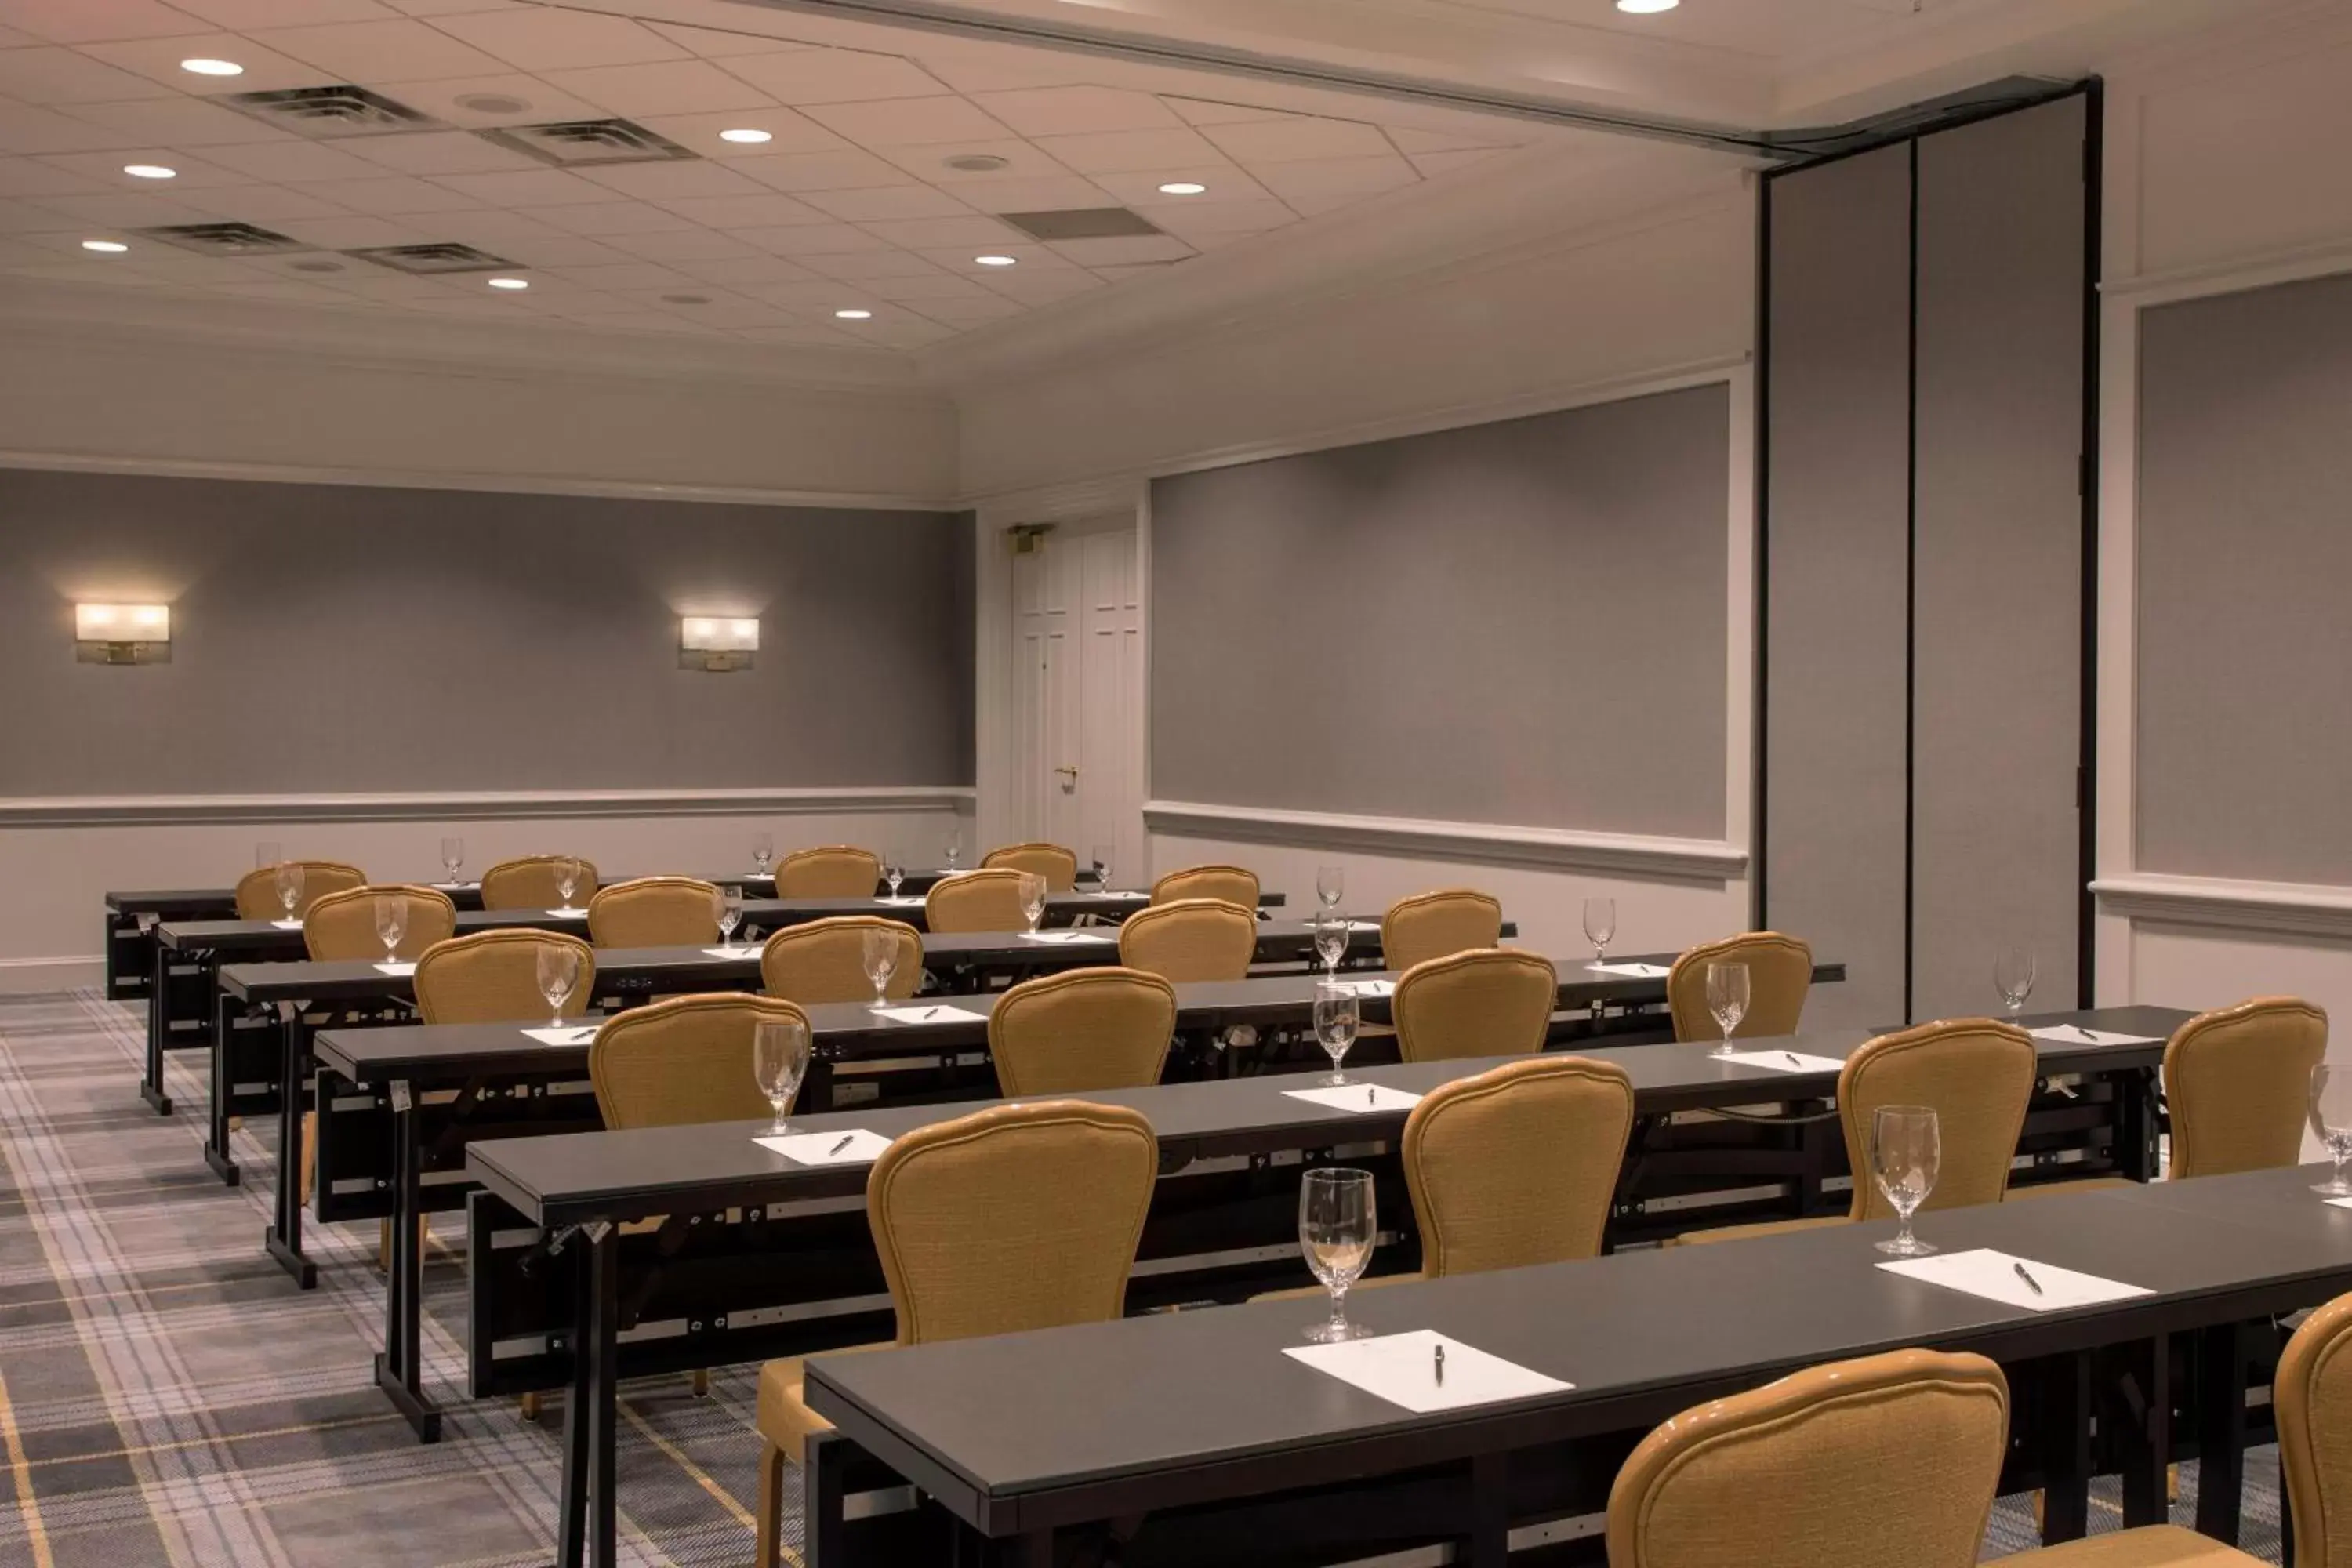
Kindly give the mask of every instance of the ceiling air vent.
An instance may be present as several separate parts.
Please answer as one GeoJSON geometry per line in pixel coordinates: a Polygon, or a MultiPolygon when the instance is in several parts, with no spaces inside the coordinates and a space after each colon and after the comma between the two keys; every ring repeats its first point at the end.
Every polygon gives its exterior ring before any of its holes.
{"type": "Polygon", "coordinates": [[[485,140],[561,167],[575,167],[696,158],[694,152],[632,121],[620,119],[605,119],[477,130],[476,134],[485,140]]]}
{"type": "Polygon", "coordinates": [[[1043,242],[1098,238],[1159,236],[1164,232],[1137,213],[1120,206],[1001,215],[1002,219],[1043,242]]]}
{"type": "Polygon", "coordinates": [[[143,228],[135,232],[145,237],[196,253],[229,257],[260,256],[308,251],[314,247],[286,236],[241,222],[228,221],[143,228]]]}
{"type": "Polygon", "coordinates": [[[431,275],[516,269],[517,264],[458,242],[435,242],[355,249],[341,253],[412,275],[431,275]]]}
{"type": "Polygon", "coordinates": [[[355,84],[245,92],[229,96],[227,102],[251,115],[309,137],[359,134],[436,128],[440,122],[422,112],[355,84]]]}

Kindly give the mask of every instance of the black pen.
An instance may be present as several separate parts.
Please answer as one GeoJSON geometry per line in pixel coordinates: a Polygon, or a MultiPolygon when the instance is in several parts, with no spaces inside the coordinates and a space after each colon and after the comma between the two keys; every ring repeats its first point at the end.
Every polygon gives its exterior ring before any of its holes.
{"type": "Polygon", "coordinates": [[[1442,1386],[1444,1373],[1444,1350],[1442,1343],[1433,1347],[1433,1372],[1434,1381],[1442,1386]]]}
{"type": "Polygon", "coordinates": [[[1803,1064],[1801,1058],[1793,1052],[1784,1051],[1783,1055],[1787,1057],[1792,1065],[1801,1068],[1803,1064]]]}
{"type": "Polygon", "coordinates": [[[843,1136],[829,1151],[829,1154],[838,1154],[853,1142],[855,1133],[843,1136]]]}
{"type": "Polygon", "coordinates": [[[2013,1262],[2013,1269],[2017,1276],[2025,1282],[2037,1297],[2043,1294],[2042,1289],[2021,1262],[2013,1262]]]}
{"type": "Polygon", "coordinates": [[[1377,1103],[1377,1092],[1376,1088],[1368,1087],[1367,1097],[1368,1106],[1376,1107],[1377,1103]]]}

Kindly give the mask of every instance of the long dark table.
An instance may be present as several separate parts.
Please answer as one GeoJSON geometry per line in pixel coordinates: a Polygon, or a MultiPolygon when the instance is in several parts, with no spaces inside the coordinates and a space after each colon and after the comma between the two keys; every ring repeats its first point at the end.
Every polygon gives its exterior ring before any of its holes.
{"type": "MultiPolygon", "coordinates": [[[[1428,1329],[1575,1385],[1568,1391],[1420,1416],[1284,1356],[1323,1308],[1313,1300],[1285,1300],[811,1361],[804,1397],[837,1430],[813,1445],[804,1474],[807,1561],[814,1568],[907,1562],[905,1518],[844,1523],[844,1495],[878,1480],[916,1486],[926,1504],[996,1547],[990,1560],[1044,1568],[1059,1542],[1120,1520],[1143,1521],[1121,1547],[1125,1564],[1352,1557],[1428,1540],[1454,1542],[1459,1562],[1501,1564],[1511,1528],[1599,1511],[1622,1458],[1649,1428],[1681,1410],[1823,1362],[1909,1346],[1981,1352],[2004,1364],[2019,1403],[2003,1489],[2048,1489],[2047,1539],[2081,1535],[2087,1404],[2111,1379],[2145,1379],[2146,1417],[2125,1438],[2125,1526],[2161,1521],[2175,1398],[2163,1373],[2175,1341],[2226,1350],[2242,1324],[2317,1304],[2352,1287],[2352,1214],[2321,1203],[2307,1168],[2060,1196],[1922,1215],[1918,1233],[1947,1251],[1981,1247],[2145,1287],[2150,1294],[2097,1307],[2037,1313],[1888,1274],[1873,1247],[1893,1226],[1874,1224],[1401,1285],[1351,1300],[1350,1316],[1384,1333],[1428,1329]]],[[[611,1561],[612,1471],[572,1462],[560,1563],[611,1561]]],[[[2210,1463],[2231,1440],[2231,1413],[2210,1401],[2195,1407],[2196,1448],[2210,1463]]],[[[573,1396],[590,1428],[610,1430],[610,1390],[583,1374],[573,1396]]],[[[2232,1490],[2236,1468],[2224,1462],[2200,1483],[2232,1490]]],[[[2235,1533],[2217,1500],[2216,1533],[2235,1533]]]]}

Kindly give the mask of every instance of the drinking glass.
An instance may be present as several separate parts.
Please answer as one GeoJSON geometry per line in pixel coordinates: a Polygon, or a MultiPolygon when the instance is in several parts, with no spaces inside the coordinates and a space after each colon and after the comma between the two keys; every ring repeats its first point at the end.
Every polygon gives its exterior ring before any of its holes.
{"type": "Polygon", "coordinates": [[[553,870],[561,901],[565,910],[572,908],[574,892],[579,888],[584,868],[578,858],[563,857],[554,862],[553,870]]]}
{"type": "Polygon", "coordinates": [[[1343,867],[1337,865],[1318,866],[1316,876],[1316,888],[1318,900],[1325,909],[1336,910],[1344,896],[1345,878],[1343,867]]]}
{"type": "Polygon", "coordinates": [[[883,874],[890,897],[897,898],[906,873],[902,856],[893,852],[886,858],[883,868],[883,874]]]}
{"type": "Polygon", "coordinates": [[[293,919],[303,896],[305,878],[304,868],[299,862],[280,861],[276,864],[274,879],[275,890],[286,919],[293,919]]]}
{"type": "Polygon", "coordinates": [[[1360,1025],[1360,1000],[1349,986],[1329,981],[1318,981],[1316,985],[1313,1007],[1313,1024],[1318,1039],[1332,1061],[1333,1072],[1324,1082],[1334,1087],[1349,1083],[1341,1069],[1341,1063],[1358,1033],[1360,1025]]]}
{"type": "Polygon", "coordinates": [[[1348,947],[1349,934],[1346,919],[1331,910],[1318,910],[1312,921],[1312,940],[1315,952],[1324,963],[1327,980],[1336,978],[1337,968],[1348,947]]]}
{"type": "Polygon", "coordinates": [[[713,912],[720,935],[722,947],[731,947],[731,936],[742,919],[743,896],[740,887],[729,886],[714,889],[713,912]]]}
{"type": "Polygon", "coordinates": [[[2309,1110],[2312,1129],[2326,1146],[2336,1166],[2331,1180],[2315,1185],[2313,1190],[2332,1196],[2352,1196],[2352,1180],[2347,1180],[2347,1161],[2352,1161],[2352,1070],[2337,1071],[2324,1062],[2314,1067],[2310,1074],[2309,1110]]]}
{"type": "Polygon", "coordinates": [[[1098,844],[1092,847],[1090,853],[1093,873],[1098,891],[1108,891],[1110,884],[1114,846],[1098,844]]]}
{"type": "Polygon", "coordinates": [[[1715,962],[1708,964],[1706,976],[1707,1006],[1723,1032],[1722,1043],[1709,1054],[1716,1056],[1727,1056],[1733,1053],[1732,1035],[1748,1012],[1750,992],[1750,975],[1747,963],[1736,962],[1715,962]]]}
{"type": "Polygon", "coordinates": [[[1882,1106],[1874,1111],[1871,1152],[1872,1175],[1883,1195],[1898,1215],[1899,1227],[1896,1237],[1875,1244],[1876,1249],[1895,1257],[1919,1257],[1936,1252],[1935,1246],[1918,1240],[1911,1231],[1911,1217],[1932,1192],[1939,1171],[1940,1141],[1937,1111],[1927,1106],[1882,1106]]]}
{"type": "Polygon", "coordinates": [[[283,862],[282,846],[277,841],[261,841],[257,844],[255,864],[256,869],[276,866],[283,862]]]}
{"type": "Polygon", "coordinates": [[[1994,971],[1995,983],[2013,1022],[2020,1016],[2023,1005],[2034,987],[2036,977],[2035,955],[2030,947],[2010,946],[2002,949],[1997,956],[1994,971]]]}
{"type": "Polygon", "coordinates": [[[864,972],[875,988],[874,1010],[880,1011],[887,1004],[887,989],[898,965],[901,942],[896,931],[868,928],[862,935],[864,972]]]}
{"type": "Polygon", "coordinates": [[[407,917],[407,902],[404,897],[394,895],[378,895],[373,900],[376,932],[387,948],[386,963],[397,963],[397,950],[405,932],[407,917]]]}
{"type": "Polygon", "coordinates": [[[1018,885],[1021,906],[1029,931],[1034,932],[1039,929],[1046,900],[1046,885],[1044,878],[1036,873],[1021,873],[1018,885]]]}
{"type": "Polygon", "coordinates": [[[767,874],[774,855],[772,835],[763,831],[755,835],[752,843],[752,852],[756,870],[762,875],[767,874]]]}
{"type": "Polygon", "coordinates": [[[462,837],[449,837],[440,839],[440,858],[448,882],[454,886],[458,880],[458,873],[466,855],[462,837]]]}
{"type": "Polygon", "coordinates": [[[943,854],[945,868],[951,871],[957,868],[961,852],[961,828],[950,828],[944,846],[943,854]]]}
{"type": "Polygon", "coordinates": [[[551,1009],[551,1027],[561,1027],[563,1004],[571,995],[579,980],[579,954],[572,946],[549,943],[539,948],[536,959],[536,977],[540,991],[551,1009]]]}
{"type": "Polygon", "coordinates": [[[1305,1173],[1300,1192],[1298,1232],[1301,1250],[1312,1272],[1331,1295],[1331,1314],[1328,1321],[1309,1328],[1304,1336],[1314,1342],[1329,1343],[1367,1337],[1374,1331],[1348,1322],[1345,1313],[1345,1296],[1369,1266],[1376,1236],[1376,1213],[1371,1173],[1353,1168],[1319,1168],[1305,1173]]]}
{"type": "Polygon", "coordinates": [[[1595,949],[1595,967],[1606,962],[1605,951],[1615,933],[1617,917],[1613,898],[1588,898],[1582,903],[1582,924],[1584,932],[1595,949]]]}
{"type": "Polygon", "coordinates": [[[808,1068],[810,1058],[809,1026],[795,1019],[761,1021],[755,1026],[754,1070],[759,1086],[772,1106],[772,1135],[789,1131],[786,1116],[808,1068]]]}

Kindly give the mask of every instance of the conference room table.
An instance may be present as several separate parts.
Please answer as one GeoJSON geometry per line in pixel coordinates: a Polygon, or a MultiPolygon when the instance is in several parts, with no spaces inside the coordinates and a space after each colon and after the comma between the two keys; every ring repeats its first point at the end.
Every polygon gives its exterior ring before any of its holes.
{"type": "MultiPolygon", "coordinates": [[[[1534,1387],[1509,1373],[1503,1397],[1418,1413],[1300,1360],[1303,1330],[1326,1311],[1319,1300],[1276,1301],[811,1360],[803,1397],[836,1431],[813,1442],[805,1472],[805,1562],[813,1568],[908,1562],[906,1516],[845,1521],[844,1497],[877,1484],[904,1486],[995,1549],[987,1560],[1045,1568],[1063,1543],[1121,1525],[1124,1564],[1349,1558],[1430,1539],[1453,1542],[1457,1563],[1502,1564],[1512,1528],[1599,1512],[1622,1459],[1651,1427],[1687,1408],[1822,1363],[1906,1347],[1979,1352],[2005,1366],[2019,1414],[2002,1490],[2045,1488],[2045,1540],[2080,1537],[2089,1464],[2087,1406],[2129,1379],[2147,1401],[2139,1421],[2119,1421],[2126,1527],[2163,1521],[2175,1405],[2186,1406],[2200,1467],[2199,1528],[2225,1541],[2235,1536],[2245,1392],[2220,1376],[2192,1391],[2168,1387],[2168,1350],[2183,1339],[2226,1362],[2243,1324],[2315,1305],[2352,1288],[2352,1215],[2309,1192],[2316,1168],[2261,1172],[1929,1213],[1915,1224],[1942,1257],[1985,1248],[2042,1270],[2070,1270],[2137,1289],[2126,1298],[2074,1306],[1994,1299],[1893,1272],[1874,1245],[1895,1228],[1881,1222],[1398,1285],[1349,1299],[1349,1317],[1384,1336],[1442,1334],[1458,1368],[1481,1352],[1549,1382],[1534,1387]]],[[[568,1450],[560,1563],[611,1562],[611,1461],[568,1450]]],[[[591,1427],[611,1423],[610,1390],[587,1376],[574,1389],[591,1427]]],[[[1389,1385],[1423,1405],[1436,1396],[1433,1386],[1389,1385]]],[[[1428,1354],[1406,1339],[1389,1353],[1428,1354]]]]}
{"type": "MultiPolygon", "coordinates": [[[[591,1465],[609,1475],[611,1387],[619,1379],[887,1340],[893,1322],[861,1203],[871,1158],[804,1165],[756,1142],[767,1124],[750,1122],[481,1141],[468,1145],[466,1170],[481,1189],[470,1198],[469,1392],[477,1398],[567,1384],[566,1475],[591,1465]],[[658,1215],[658,1229],[623,1229],[658,1215]]],[[[1418,1245],[1394,1150],[1410,1110],[1401,1098],[1522,1058],[1388,1065],[1348,1071],[1372,1104],[1335,1106],[1297,1097],[1322,1086],[1311,1075],[1266,1076],[1090,1093],[1079,1098],[1137,1109],[1150,1120],[1160,1141],[1160,1172],[1127,1299],[1130,1312],[1235,1300],[1268,1288],[1304,1282],[1296,1244],[1297,1176],[1308,1164],[1345,1163],[1375,1170],[1383,1235],[1374,1273],[1417,1268],[1418,1245]]],[[[1763,1060],[1784,1051],[1837,1063],[1870,1037],[1860,1029],[1739,1041],[1745,1059],[1719,1059],[1706,1043],[1578,1047],[1578,1053],[1622,1066],[1634,1084],[1637,1117],[1819,1100],[1834,1093],[1835,1071],[1824,1065],[1781,1070],[1763,1060]]],[[[2160,1047],[2147,1033],[2188,1016],[2167,1009],[2131,1008],[2048,1015],[2026,1020],[2032,1026],[2086,1026],[2123,1040],[2036,1038],[2043,1076],[2139,1071],[2160,1047]]],[[[863,1131],[885,1140],[985,1107],[969,1104],[854,1109],[791,1119],[792,1130],[824,1140],[863,1131]]],[[[1716,1291],[1706,1308],[1737,1318],[1748,1310],[1738,1290],[1716,1291]]],[[[1639,1181],[1639,1148],[1630,1148],[1622,1181],[1639,1181]]],[[[1550,1322],[1555,1335],[1580,1321],[1566,1313],[1550,1322]]]]}

